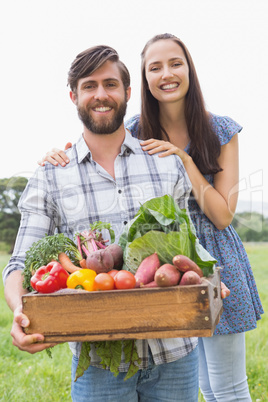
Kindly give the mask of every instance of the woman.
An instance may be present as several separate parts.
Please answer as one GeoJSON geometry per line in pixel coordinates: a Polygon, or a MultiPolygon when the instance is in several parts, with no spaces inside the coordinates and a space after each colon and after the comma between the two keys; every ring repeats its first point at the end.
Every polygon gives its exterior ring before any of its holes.
{"type": "MultiPolygon", "coordinates": [[[[256,321],[260,319],[263,312],[252,271],[244,248],[240,239],[231,224],[235,212],[238,195],[237,185],[238,181],[238,134],[243,128],[228,117],[221,117],[206,111],[202,94],[193,62],[189,52],[181,40],[170,34],[156,35],[146,45],[142,53],[142,107],[140,116],[135,116],[127,122],[126,126],[134,136],[141,137],[143,150],[150,153],[159,153],[160,158],[175,152],[182,160],[193,186],[192,197],[189,203],[189,210],[201,244],[217,259],[217,265],[222,267],[221,276],[222,280],[231,291],[231,295],[224,300],[224,310],[213,337],[199,339],[200,363],[200,387],[206,401],[232,401],[236,400],[251,401],[247,382],[245,358],[245,331],[256,328],[256,321]]],[[[61,150],[56,152],[48,153],[45,159],[55,164],[55,160],[65,165],[66,157],[61,150]]]]}

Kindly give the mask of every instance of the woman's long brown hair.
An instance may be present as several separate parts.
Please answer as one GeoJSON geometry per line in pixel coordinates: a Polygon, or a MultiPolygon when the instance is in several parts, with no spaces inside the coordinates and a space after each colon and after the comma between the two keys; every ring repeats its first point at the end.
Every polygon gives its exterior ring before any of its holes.
{"type": "Polygon", "coordinates": [[[185,55],[189,69],[189,88],[185,98],[185,117],[190,140],[190,148],[189,153],[202,174],[214,174],[222,170],[219,165],[218,160],[221,150],[220,142],[211,125],[209,114],[206,110],[203,96],[195,68],[192,58],[188,50],[182,41],[172,34],[157,35],[147,42],[141,54],[142,60],[141,73],[142,71],[141,88],[141,113],[139,127],[138,137],[142,139],[147,139],[151,138],[169,140],[168,134],[160,124],[159,115],[159,106],[158,101],[154,98],[149,89],[145,73],[145,59],[146,51],[150,45],[160,40],[171,39],[181,47],[185,55]]]}

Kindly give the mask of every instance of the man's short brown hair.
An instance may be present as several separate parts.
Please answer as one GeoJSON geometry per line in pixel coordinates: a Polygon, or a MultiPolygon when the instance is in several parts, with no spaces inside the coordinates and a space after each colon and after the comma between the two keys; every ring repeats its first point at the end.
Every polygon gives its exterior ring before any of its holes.
{"type": "Polygon", "coordinates": [[[119,60],[119,56],[117,52],[112,48],[108,46],[101,45],[99,46],[92,47],[78,54],[72,64],[68,74],[68,84],[73,92],[76,93],[78,83],[79,79],[84,78],[90,75],[104,64],[108,60],[116,63],[118,66],[121,76],[121,77],[125,90],[130,86],[130,75],[128,70],[126,66],[119,60]]]}

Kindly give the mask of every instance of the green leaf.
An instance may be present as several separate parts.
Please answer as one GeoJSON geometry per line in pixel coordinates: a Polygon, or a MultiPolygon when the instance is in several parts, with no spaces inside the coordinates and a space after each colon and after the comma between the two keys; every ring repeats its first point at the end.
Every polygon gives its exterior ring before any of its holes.
{"type": "Polygon", "coordinates": [[[107,229],[109,232],[111,240],[111,242],[112,244],[115,240],[115,235],[113,229],[111,228],[111,224],[106,222],[97,221],[92,224],[90,224],[90,227],[92,231],[100,231],[100,233],[103,229],[107,229]]]}
{"type": "Polygon", "coordinates": [[[90,365],[91,359],[89,354],[91,349],[90,343],[88,342],[83,342],[81,347],[81,351],[75,377],[75,381],[84,374],[84,373],[88,368],[90,365]]]}
{"type": "Polygon", "coordinates": [[[159,214],[166,218],[173,220],[175,219],[176,212],[177,210],[177,206],[172,196],[168,195],[165,195],[161,197],[156,197],[151,199],[147,201],[143,204],[143,209],[154,211],[159,214]]]}
{"type": "Polygon", "coordinates": [[[105,341],[101,342],[95,342],[96,351],[97,355],[101,358],[101,363],[105,368],[109,368],[112,373],[116,376],[117,376],[119,372],[118,368],[121,362],[122,352],[122,341],[105,341]]]}
{"type": "Polygon", "coordinates": [[[46,352],[49,358],[52,359],[52,347],[45,349],[46,352]]]}
{"type": "Polygon", "coordinates": [[[135,374],[136,374],[139,369],[138,365],[141,361],[138,354],[135,340],[124,340],[123,343],[123,349],[125,356],[125,361],[126,363],[130,363],[129,366],[127,373],[124,379],[125,380],[129,379],[130,378],[135,374]]]}
{"type": "Polygon", "coordinates": [[[177,206],[176,205],[173,198],[168,195],[161,197],[157,197],[150,200],[144,203],[140,208],[137,213],[134,217],[129,223],[126,227],[122,236],[127,235],[126,237],[128,242],[132,241],[136,238],[142,236],[150,230],[157,230],[166,231],[166,227],[172,224],[176,223],[177,206]]]}

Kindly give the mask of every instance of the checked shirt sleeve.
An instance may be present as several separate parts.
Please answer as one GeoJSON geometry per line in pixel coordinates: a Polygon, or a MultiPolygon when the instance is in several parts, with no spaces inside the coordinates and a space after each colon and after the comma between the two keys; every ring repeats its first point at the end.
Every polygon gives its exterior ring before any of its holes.
{"type": "Polygon", "coordinates": [[[21,221],[16,240],[14,251],[10,260],[3,272],[3,279],[4,283],[9,274],[14,271],[23,269],[26,252],[32,244],[47,234],[50,235],[54,233],[56,226],[56,209],[50,195],[50,190],[46,178],[44,168],[38,168],[34,176],[29,181],[23,193],[19,202],[18,207],[21,213],[21,221]]]}

